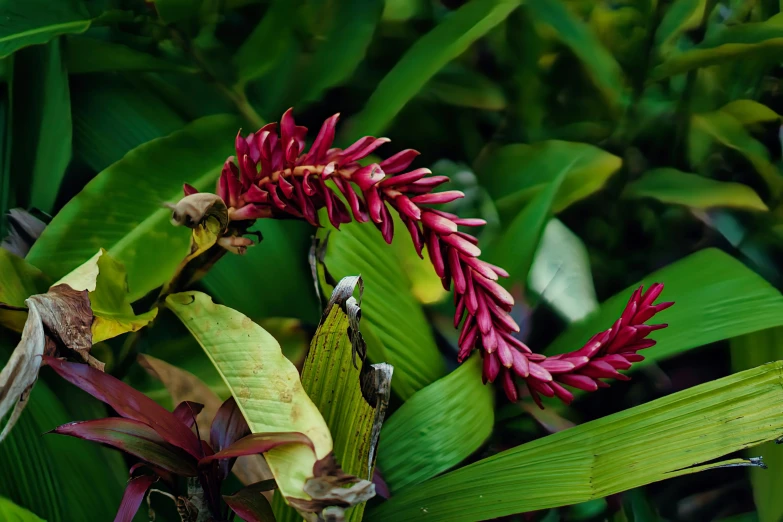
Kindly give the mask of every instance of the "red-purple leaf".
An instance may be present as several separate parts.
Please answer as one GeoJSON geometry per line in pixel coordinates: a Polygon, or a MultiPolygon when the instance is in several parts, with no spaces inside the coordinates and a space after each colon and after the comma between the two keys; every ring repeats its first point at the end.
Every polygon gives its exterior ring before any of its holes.
{"type": "Polygon", "coordinates": [[[139,508],[149,487],[158,479],[152,475],[143,475],[133,478],[127,484],[119,509],[113,522],[131,522],[139,508]]]}
{"type": "Polygon", "coordinates": [[[106,418],[94,420],[68,423],[53,429],[54,433],[66,435],[104,444],[123,451],[162,469],[184,476],[195,476],[197,472],[195,459],[179,448],[168,443],[156,432],[145,424],[134,420],[122,418],[106,418]]]}
{"type": "MultiPolygon", "coordinates": [[[[212,447],[215,452],[219,452],[250,433],[250,430],[244,418],[233,397],[229,397],[221,406],[218,410],[212,423],[210,433],[210,442],[212,447]]],[[[226,479],[236,459],[226,459],[219,462],[219,476],[220,480],[226,479]]]]}
{"type": "Polygon", "coordinates": [[[221,459],[232,458],[247,455],[262,453],[281,445],[295,443],[304,444],[314,449],[312,441],[304,434],[297,432],[280,432],[278,433],[257,433],[249,435],[237,441],[227,448],[210,456],[203,458],[199,461],[199,466],[203,466],[216,459],[221,459]]]}
{"type": "Polygon", "coordinates": [[[236,514],[247,522],[275,522],[274,514],[268,501],[261,492],[270,490],[275,487],[275,480],[267,480],[252,484],[232,495],[224,495],[223,499],[236,514]]]}
{"type": "Polygon", "coordinates": [[[181,448],[197,458],[202,456],[201,446],[197,437],[183,422],[145,395],[119,380],[111,376],[84,364],[72,363],[51,357],[44,357],[44,361],[62,377],[91,395],[109,405],[123,417],[141,422],[151,427],[169,443],[181,448]]]}
{"type": "Polygon", "coordinates": [[[190,401],[183,401],[177,405],[172,413],[176,417],[185,424],[188,428],[192,428],[196,421],[196,417],[203,409],[205,405],[190,401]]]}

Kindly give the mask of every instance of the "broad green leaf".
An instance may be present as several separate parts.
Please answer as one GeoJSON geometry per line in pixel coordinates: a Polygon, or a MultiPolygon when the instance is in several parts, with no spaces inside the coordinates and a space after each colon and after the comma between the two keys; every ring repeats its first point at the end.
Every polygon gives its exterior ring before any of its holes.
{"type": "Polygon", "coordinates": [[[0,247],[0,303],[8,304],[19,307],[25,306],[24,301],[32,295],[46,292],[50,283],[44,274],[21,258],[0,247]]]}
{"type": "Polygon", "coordinates": [[[361,112],[351,121],[343,137],[345,142],[350,142],[364,135],[380,135],[402,109],[427,83],[432,77],[448,63],[463,53],[477,40],[503,21],[519,4],[519,0],[483,0],[468,2],[445,19],[427,34],[417,40],[380,83],[361,112]]]}
{"type": "Polygon", "coordinates": [[[594,82],[607,101],[610,107],[617,110],[622,103],[623,79],[621,68],[615,59],[586,24],[571,13],[561,0],[529,0],[524,4],[530,11],[535,22],[544,24],[552,28],[554,38],[561,40],[584,64],[586,71],[592,78],[594,82]]]}
{"type": "Polygon", "coordinates": [[[395,493],[407,486],[419,484],[453,467],[475,452],[491,434],[494,423],[493,387],[483,385],[481,379],[481,358],[475,355],[456,370],[414,394],[387,420],[381,432],[381,443],[378,456],[378,466],[391,491],[395,493]]]}
{"type": "Polygon", "coordinates": [[[709,464],[702,464],[733,452],[778,438],[783,428],[783,403],[780,392],[783,362],[775,362],[698,386],[519,446],[421,484],[405,488],[368,515],[373,522],[397,521],[462,522],[483,520],[588,501],[658,481],[708,470],[720,465],[742,463],[743,459],[731,459],[709,464]]]}
{"type": "MultiPolygon", "coordinates": [[[[371,223],[350,223],[341,226],[339,231],[324,229],[319,230],[318,235],[322,240],[329,233],[324,265],[337,280],[352,274],[361,274],[365,284],[364,306],[362,310],[363,326],[368,342],[368,357],[373,361],[390,363],[394,368],[395,374],[391,389],[404,401],[414,393],[445,374],[445,364],[436,346],[430,326],[419,303],[410,291],[411,284],[406,272],[411,266],[404,267],[398,254],[400,248],[414,249],[412,242],[403,226],[398,226],[392,245],[386,244],[378,230],[371,223]],[[377,338],[379,344],[372,342],[372,338],[377,338]]],[[[425,253],[425,260],[419,260],[417,270],[433,270],[425,253]]]]}
{"type": "Polygon", "coordinates": [[[204,0],[152,0],[161,20],[168,24],[177,22],[197,16],[204,0]]]}
{"type": "Polygon", "coordinates": [[[557,219],[550,219],[545,229],[528,276],[529,288],[535,292],[565,319],[571,322],[580,320],[592,313],[599,307],[593,283],[588,251],[581,239],[557,219]]]}
{"type": "Polygon", "coordinates": [[[503,110],[507,104],[506,97],[502,88],[497,84],[485,76],[474,70],[459,66],[451,67],[447,66],[430,81],[422,90],[421,95],[426,98],[432,98],[443,103],[464,107],[493,111],[503,110]]]}
{"type": "Polygon", "coordinates": [[[658,55],[663,56],[668,55],[674,48],[677,40],[680,36],[689,30],[697,28],[701,23],[707,0],[676,0],[668,6],[655,34],[655,44],[658,49],[658,55]]]}
{"type": "Polygon", "coordinates": [[[30,511],[19,506],[4,497],[0,496],[0,519],[1,519],[7,522],[45,522],[45,521],[30,511]]]}
{"type": "Polygon", "coordinates": [[[73,87],[72,102],[74,133],[74,155],[96,172],[100,172],[122,158],[129,151],[149,141],[166,135],[183,127],[186,121],[145,86],[132,83],[125,78],[117,76],[91,75],[71,78],[73,87]]]}
{"type": "MultiPolygon", "coordinates": [[[[783,328],[777,327],[734,338],[731,342],[731,350],[732,366],[735,371],[742,371],[757,365],[783,358],[783,328]]],[[[751,469],[750,476],[758,518],[759,522],[779,522],[783,516],[783,499],[780,494],[780,489],[783,484],[783,477],[778,473],[765,473],[760,469],[751,469]]],[[[763,455],[765,463],[772,470],[783,468],[783,448],[778,444],[769,442],[756,449],[753,453],[763,455]]]]}
{"type": "Polygon", "coordinates": [[[147,325],[157,315],[158,309],[154,308],[146,313],[136,315],[127,299],[128,289],[126,272],[123,265],[106,253],[105,249],[101,249],[91,258],[55,284],[67,284],[75,290],[88,290],[90,303],[94,317],[91,328],[93,344],[127,333],[136,331],[147,325]]]}
{"type": "Polygon", "coordinates": [[[668,323],[669,327],[651,334],[658,344],[641,352],[647,359],[640,366],[652,361],[657,361],[692,348],[783,324],[783,296],[761,277],[734,258],[716,249],[707,249],[695,253],[647,276],[643,280],[605,301],[597,312],[582,322],[573,325],[556,339],[546,351],[550,354],[561,353],[579,348],[594,334],[610,327],[620,315],[632,293],[641,284],[648,285],[654,282],[665,283],[665,288],[660,299],[677,303],[671,308],[655,317],[656,322],[668,323]]]}
{"type": "Polygon", "coordinates": [[[257,245],[249,249],[244,256],[227,255],[214,265],[201,282],[216,300],[256,320],[267,317],[294,317],[314,323],[318,317],[318,305],[312,279],[307,261],[307,252],[311,242],[312,227],[303,221],[282,221],[267,219],[258,221],[254,228],[260,230],[264,239],[257,245]],[[263,299],[259,298],[258,289],[263,289],[263,299]]]}
{"type": "MultiPolygon", "coordinates": [[[[44,434],[57,426],[77,419],[106,417],[106,409],[78,389],[76,394],[50,387],[42,378],[32,390],[28,405],[14,428],[0,446],[0,457],[5,471],[0,474],[0,493],[19,505],[31,510],[49,522],[71,522],[77,520],[112,520],[119,504],[127,477],[127,469],[119,454],[84,441],[44,434]],[[64,401],[81,401],[79,408],[92,410],[90,415],[74,418],[74,412],[64,407],[64,401]]],[[[14,343],[1,339],[0,345],[3,361],[10,354],[14,343]]]]}
{"type": "Polygon", "coordinates": [[[0,58],[5,57],[24,47],[46,43],[59,35],[73,33],[83,33],[90,25],[90,18],[82,0],[59,0],[55,2],[48,0],[0,0],[0,9],[0,58]]]}
{"type": "Polygon", "coordinates": [[[651,80],[656,81],[699,68],[715,65],[746,57],[774,59],[783,47],[783,16],[779,14],[765,21],[746,23],[729,26],[707,35],[702,42],[690,49],[681,53],[673,54],[662,63],[654,68],[651,74],[651,80]]]}
{"type": "Polygon", "coordinates": [[[727,104],[720,109],[723,112],[727,113],[744,125],[753,125],[763,123],[779,122],[782,118],[773,110],[765,105],[753,100],[742,99],[733,101],[727,104]]]}
{"type": "Polygon", "coordinates": [[[634,198],[652,198],[665,203],[677,204],[699,209],[706,209],[716,207],[726,207],[766,211],[767,207],[755,191],[747,185],[739,183],[717,181],[709,178],[671,168],[658,168],[646,172],[642,177],[626,186],[624,196],[634,198]]]}
{"type": "Polygon", "coordinates": [[[236,400],[253,433],[290,432],[304,433],[314,443],[315,451],[301,444],[278,447],[264,454],[281,492],[285,497],[310,499],[302,489],[306,480],[313,475],[313,466],[317,459],[324,459],[332,450],[332,439],[325,421],[303,388],[296,367],[284,357],[276,340],[259,326],[245,316],[229,308],[213,303],[208,295],[198,292],[187,292],[168,296],[166,303],[190,331],[210,358],[236,400]]]}
{"type": "Polygon", "coordinates": [[[25,180],[23,188],[17,192],[25,193],[25,201],[16,203],[37,208],[51,214],[55,209],[55,204],[64,175],[71,158],[72,144],[72,128],[69,83],[61,52],[61,41],[55,40],[45,45],[22,50],[15,58],[13,83],[14,95],[14,113],[18,116],[12,121],[16,143],[11,152],[11,166],[13,175],[25,180]]]}
{"type": "Polygon", "coordinates": [[[238,87],[243,88],[247,83],[273,71],[280,61],[286,59],[295,59],[286,49],[298,49],[299,45],[295,38],[294,27],[296,20],[296,3],[285,0],[274,0],[262,19],[236,52],[234,60],[239,80],[238,87]]]}
{"type": "Polygon", "coordinates": [[[690,161],[692,165],[700,165],[706,158],[714,142],[735,150],[749,161],[768,186],[774,198],[780,197],[783,192],[783,177],[776,166],[770,162],[769,152],[763,144],[751,136],[741,123],[730,115],[720,111],[710,113],[694,114],[691,119],[690,135],[688,144],[690,161]]]}
{"type": "Polygon", "coordinates": [[[494,264],[503,267],[508,271],[510,278],[504,281],[504,285],[510,285],[520,281],[525,284],[537,249],[546,225],[552,214],[552,209],[565,176],[565,171],[560,171],[547,187],[536,195],[509,224],[488,250],[487,259],[494,264]]]}
{"type": "Polygon", "coordinates": [[[170,211],[163,207],[164,202],[181,200],[183,183],[189,183],[199,190],[212,190],[222,165],[232,148],[234,136],[241,123],[234,116],[220,115],[200,119],[174,134],[142,145],[102,172],[57,214],[28,254],[27,260],[52,277],[59,278],[89,259],[98,248],[105,248],[109,254],[123,264],[128,272],[129,301],[135,300],[167,281],[188,251],[189,230],[171,226],[170,211]]]}
{"type": "MultiPolygon", "coordinates": [[[[367,362],[359,362],[359,366],[355,366],[351,339],[348,332],[352,332],[355,342],[361,343],[356,337],[360,332],[352,327],[360,326],[358,317],[360,304],[352,295],[355,285],[361,282],[359,278],[347,277],[335,289],[312,341],[311,347],[303,368],[301,377],[303,386],[322,414],[333,437],[335,457],[345,472],[371,481],[375,460],[379,431],[388,405],[392,368],[385,364],[371,365],[367,362]]],[[[345,521],[361,521],[364,510],[364,503],[348,510],[345,515],[345,521]]]]}
{"type": "Polygon", "coordinates": [[[121,44],[99,39],[82,36],[75,36],[68,38],[65,58],[69,74],[78,74],[113,71],[169,71],[185,73],[196,73],[198,69],[191,67],[182,66],[121,44]]]}
{"type": "Polygon", "coordinates": [[[495,200],[501,213],[507,216],[515,216],[522,203],[529,200],[563,172],[565,176],[554,204],[554,213],[558,212],[601,189],[608,179],[612,175],[620,168],[622,162],[620,158],[591,145],[552,140],[530,145],[518,144],[506,145],[490,153],[480,161],[477,167],[480,182],[495,200]]]}

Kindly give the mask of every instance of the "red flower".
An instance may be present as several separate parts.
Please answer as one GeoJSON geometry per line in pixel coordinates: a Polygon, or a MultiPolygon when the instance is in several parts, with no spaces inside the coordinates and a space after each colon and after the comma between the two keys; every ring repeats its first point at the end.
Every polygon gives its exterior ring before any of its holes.
{"type": "MultiPolygon", "coordinates": [[[[459,191],[431,192],[434,188],[448,181],[446,176],[429,176],[431,170],[424,168],[406,170],[419,153],[410,149],[404,150],[379,163],[361,166],[358,162],[390,140],[367,136],[345,149],[332,148],[338,114],[325,121],[309,150],[305,150],[306,127],[296,126],[290,109],[282,116],[278,135],[276,122],[244,137],[238,135],[235,142],[236,156],[226,160],[216,191],[229,209],[229,218],[234,221],[264,218],[300,218],[320,227],[318,210],[325,207],[328,219],[336,228],[354,219],[360,222],[372,221],[389,244],[394,232],[391,209],[400,216],[420,257],[425,244],[434,269],[447,290],[454,284],[456,306],[455,327],[461,326],[458,360],[463,362],[476,347],[481,348],[484,359],[484,381],[493,382],[499,375],[508,399],[517,400],[514,374],[525,381],[538,402],[538,394],[558,397],[567,402],[574,397],[562,385],[593,390],[604,383],[598,379],[622,376],[615,370],[628,368],[631,362],[641,360],[636,351],[655,343],[644,338],[649,332],[666,325],[646,326],[641,324],[671,304],[652,305],[663,285],[653,285],[643,297],[637,290],[623,316],[613,328],[596,336],[580,350],[550,358],[532,352],[516,335],[521,330],[509,314],[515,300],[497,281],[499,277],[509,277],[505,270],[479,259],[481,252],[476,238],[458,228],[485,225],[482,219],[464,219],[428,206],[451,202],[465,195],[459,191]],[[348,203],[347,207],[335,192],[335,187],[348,203]]],[[[197,191],[187,185],[184,191],[189,195],[197,191]]]]}

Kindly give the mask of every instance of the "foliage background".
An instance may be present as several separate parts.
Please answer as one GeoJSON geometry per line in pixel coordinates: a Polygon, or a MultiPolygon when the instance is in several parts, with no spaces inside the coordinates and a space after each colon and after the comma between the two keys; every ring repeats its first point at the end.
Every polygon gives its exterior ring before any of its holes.
{"type": "MultiPolygon", "coordinates": [[[[392,414],[384,430],[378,464],[393,492],[510,447],[780,357],[781,289],[781,68],[783,24],[778,3],[767,0],[525,0],[155,0],[0,0],[0,115],[0,214],[18,207],[34,209],[50,226],[26,257],[52,283],[103,247],[125,264],[135,308],[142,312],[182,257],[188,234],[170,226],[161,202],[178,200],[184,180],[210,190],[240,128],[251,131],[293,106],[298,121],[315,131],[325,117],[341,112],[340,145],[366,134],[389,136],[394,151],[410,147],[423,153],[416,163],[448,176],[467,195],[449,210],[489,220],[480,237],[488,259],[507,268],[529,344],[538,351],[575,349],[595,332],[609,327],[630,284],[661,279],[678,305],[664,319],[671,324],[634,380],[580,399],[569,409],[553,403],[542,414],[527,399],[514,406],[480,385],[472,365],[455,372],[451,302],[428,264],[418,261],[405,236],[388,248],[371,226],[349,225],[331,234],[325,264],[336,275],[363,274],[366,286],[364,313],[371,359],[394,364],[392,414]]],[[[120,456],[80,441],[38,436],[68,419],[102,416],[102,408],[45,374],[11,441],[0,446],[0,493],[48,520],[105,520],[118,503],[126,473],[120,456]]],[[[300,365],[320,313],[306,256],[315,230],[297,221],[268,221],[257,224],[265,240],[243,257],[225,256],[196,287],[261,324],[283,344],[285,353],[300,365]]],[[[781,447],[759,448],[772,470],[720,469],[534,515],[547,520],[778,520],[783,513],[781,447]]],[[[116,339],[98,346],[111,371],[171,407],[169,394],[126,356],[132,351],[148,353],[196,374],[225,399],[229,392],[203,352],[171,313],[163,310],[154,327],[137,337],[116,339]]],[[[14,336],[3,331],[2,348],[10,352],[14,336]]]]}

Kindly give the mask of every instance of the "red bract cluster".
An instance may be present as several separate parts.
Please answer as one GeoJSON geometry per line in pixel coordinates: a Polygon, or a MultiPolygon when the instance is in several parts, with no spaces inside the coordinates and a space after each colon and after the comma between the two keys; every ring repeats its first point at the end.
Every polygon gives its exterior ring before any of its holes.
{"type": "MultiPolygon", "coordinates": [[[[568,403],[573,397],[561,384],[584,389],[595,389],[604,377],[618,377],[617,369],[624,369],[640,357],[635,352],[655,342],[642,340],[649,331],[665,326],[644,327],[642,323],[670,304],[652,306],[652,301],[661,293],[662,285],[653,286],[644,296],[635,296],[629,308],[614,328],[595,337],[583,348],[572,353],[550,358],[535,354],[517,337],[520,328],[509,314],[515,299],[496,281],[509,275],[505,270],[479,259],[481,252],[476,238],[459,228],[485,225],[482,219],[467,219],[427,206],[448,203],[464,196],[460,191],[433,192],[434,188],[450,180],[445,176],[430,176],[431,170],[424,168],[407,170],[419,152],[410,149],[402,151],[380,162],[362,166],[359,162],[389,140],[366,136],[345,149],[332,148],[338,114],[325,121],[309,150],[305,150],[306,127],[296,126],[290,109],[283,116],[279,125],[272,123],[245,137],[236,137],[236,156],[226,160],[216,191],[229,209],[229,218],[234,221],[264,218],[301,218],[319,227],[318,211],[324,207],[329,220],[336,228],[351,221],[372,222],[390,244],[394,231],[393,210],[399,215],[421,258],[424,245],[435,270],[447,290],[454,286],[456,307],[455,328],[461,325],[458,360],[464,361],[477,346],[484,352],[484,381],[494,381],[499,375],[506,393],[511,400],[518,399],[514,375],[526,381],[533,395],[557,396],[568,403]]],[[[184,191],[189,195],[197,191],[187,185],[184,191]]]]}

